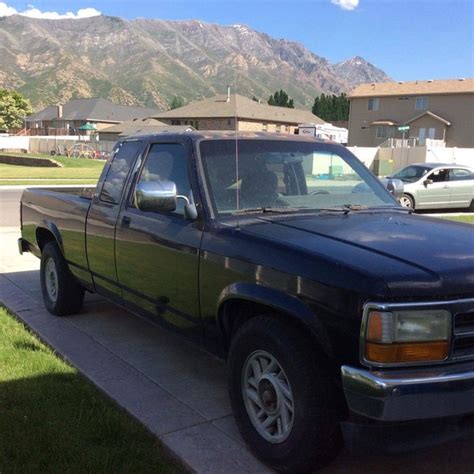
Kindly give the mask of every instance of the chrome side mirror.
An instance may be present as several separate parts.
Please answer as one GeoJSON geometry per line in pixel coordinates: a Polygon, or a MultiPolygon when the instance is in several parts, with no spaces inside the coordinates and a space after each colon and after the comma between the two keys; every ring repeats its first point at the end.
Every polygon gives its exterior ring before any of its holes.
{"type": "Polygon", "coordinates": [[[195,220],[198,216],[196,205],[185,196],[177,194],[176,184],[171,181],[149,181],[140,183],[136,186],[135,195],[135,202],[137,207],[142,211],[167,212],[175,212],[178,198],[185,201],[184,213],[187,220],[195,220]]]}
{"type": "Polygon", "coordinates": [[[386,183],[386,187],[387,189],[397,200],[403,196],[404,190],[404,186],[403,182],[399,179],[394,179],[390,178],[386,183]]]}
{"type": "Polygon", "coordinates": [[[143,211],[151,211],[172,212],[176,210],[177,202],[177,194],[176,183],[169,181],[149,181],[140,183],[136,186],[135,195],[135,201],[138,208],[143,211]]]}

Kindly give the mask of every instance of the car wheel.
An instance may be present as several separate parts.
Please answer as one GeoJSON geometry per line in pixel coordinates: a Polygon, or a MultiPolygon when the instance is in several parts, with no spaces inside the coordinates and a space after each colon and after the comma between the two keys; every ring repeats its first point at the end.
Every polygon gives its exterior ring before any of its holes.
{"type": "Polygon", "coordinates": [[[407,194],[403,194],[399,199],[400,204],[404,207],[409,208],[415,209],[415,205],[414,200],[411,196],[407,194]]]}
{"type": "Polygon", "coordinates": [[[41,280],[41,286],[44,303],[49,312],[57,316],[63,316],[79,312],[82,307],[84,296],[84,290],[70,272],[66,262],[56,242],[49,242],[44,247],[42,251],[40,272],[41,280]]]}
{"type": "Polygon", "coordinates": [[[279,472],[304,472],[324,466],[336,456],[342,444],[340,431],[333,402],[333,384],[318,365],[318,358],[314,346],[304,333],[270,316],[262,316],[251,319],[240,328],[232,341],[228,360],[229,390],[233,411],[241,434],[251,450],[263,461],[279,472]]]}
{"type": "Polygon", "coordinates": [[[474,198],[471,202],[470,207],[469,205],[468,211],[473,212],[474,212],[474,198]]]}

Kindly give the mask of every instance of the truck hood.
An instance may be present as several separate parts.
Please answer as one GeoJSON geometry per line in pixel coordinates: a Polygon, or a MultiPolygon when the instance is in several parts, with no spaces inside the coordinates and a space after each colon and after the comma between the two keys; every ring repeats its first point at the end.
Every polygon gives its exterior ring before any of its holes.
{"type": "Polygon", "coordinates": [[[311,253],[320,255],[333,260],[335,264],[349,266],[360,274],[384,281],[393,297],[408,298],[433,298],[474,296],[474,229],[472,225],[453,222],[442,219],[397,212],[357,212],[342,216],[332,214],[308,217],[291,217],[285,218],[263,217],[258,220],[268,223],[252,226],[252,231],[273,240],[277,240],[311,253]]]}

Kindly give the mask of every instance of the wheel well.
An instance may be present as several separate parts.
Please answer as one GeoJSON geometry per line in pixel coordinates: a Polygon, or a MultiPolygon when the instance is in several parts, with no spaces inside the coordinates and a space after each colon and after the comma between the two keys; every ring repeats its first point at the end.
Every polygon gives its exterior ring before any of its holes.
{"type": "Polygon", "coordinates": [[[39,249],[42,251],[45,245],[50,242],[52,241],[56,241],[56,239],[53,233],[47,229],[43,228],[37,228],[36,233],[36,238],[39,249]]]}
{"type": "Polygon", "coordinates": [[[416,203],[414,196],[409,192],[404,192],[403,194],[408,196],[412,199],[414,206],[416,203]]]}
{"type": "Polygon", "coordinates": [[[264,315],[270,315],[300,330],[304,337],[308,337],[315,346],[319,348],[323,354],[323,352],[317,339],[310,328],[298,319],[283,311],[278,310],[268,305],[243,299],[236,298],[225,301],[219,311],[219,325],[225,340],[225,348],[226,352],[229,350],[232,339],[240,327],[246,322],[254,317],[264,315]]]}

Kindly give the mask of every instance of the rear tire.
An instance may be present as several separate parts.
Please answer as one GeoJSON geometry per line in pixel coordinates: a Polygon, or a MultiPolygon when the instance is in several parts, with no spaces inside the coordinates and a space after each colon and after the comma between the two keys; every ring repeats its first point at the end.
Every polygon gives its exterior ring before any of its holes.
{"type": "Polygon", "coordinates": [[[403,207],[415,209],[415,203],[413,198],[408,194],[403,194],[401,198],[399,200],[400,203],[403,207]]]}
{"type": "Polygon", "coordinates": [[[338,453],[342,445],[342,439],[336,414],[333,382],[318,365],[318,357],[313,344],[303,332],[270,316],[259,316],[251,319],[240,328],[232,341],[228,364],[228,376],[229,392],[236,421],[241,434],[251,450],[263,461],[279,472],[295,473],[313,470],[328,464],[338,453]]]}
{"type": "Polygon", "coordinates": [[[57,316],[63,316],[79,312],[83,304],[84,294],[84,290],[71,273],[63,256],[56,242],[48,242],[44,247],[42,251],[40,272],[41,280],[41,286],[44,303],[50,313],[57,316]]]}

